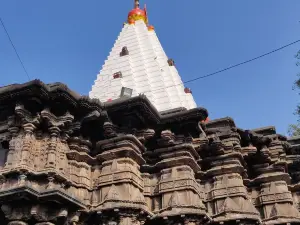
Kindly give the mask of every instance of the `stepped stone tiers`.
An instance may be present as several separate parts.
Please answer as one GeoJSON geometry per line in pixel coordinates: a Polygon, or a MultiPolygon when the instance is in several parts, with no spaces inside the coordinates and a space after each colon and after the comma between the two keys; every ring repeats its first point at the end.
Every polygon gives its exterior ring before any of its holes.
{"type": "Polygon", "coordinates": [[[1,207],[0,220],[1,225],[154,225],[247,224],[300,224],[299,204],[300,200],[300,138],[289,139],[276,133],[274,126],[253,130],[244,130],[237,127],[231,118],[226,118],[204,122],[208,115],[207,109],[201,108],[186,110],[176,110],[159,113],[144,95],[131,98],[124,98],[105,103],[76,94],[61,83],[47,84],[36,80],[23,84],[16,84],[0,88],[0,203],[1,207]]]}
{"type": "Polygon", "coordinates": [[[163,111],[183,107],[189,109],[196,108],[196,104],[194,100],[190,89],[184,86],[175,65],[174,60],[168,58],[157,36],[153,26],[148,24],[147,11],[139,8],[139,2],[135,0],[135,8],[129,12],[128,18],[128,22],[124,24],[123,28],[114,45],[109,55],[97,77],[89,95],[92,98],[97,98],[103,102],[114,100],[119,98],[123,93],[124,88],[128,90],[126,94],[134,97],[144,93],[158,111],[163,111]]]}

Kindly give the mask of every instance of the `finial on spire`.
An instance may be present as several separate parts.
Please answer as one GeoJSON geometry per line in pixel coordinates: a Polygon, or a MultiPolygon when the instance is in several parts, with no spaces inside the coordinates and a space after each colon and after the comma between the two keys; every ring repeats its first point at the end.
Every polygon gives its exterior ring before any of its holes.
{"type": "Polygon", "coordinates": [[[139,8],[140,5],[139,0],[135,0],[134,7],[135,8],[139,8]]]}
{"type": "Polygon", "coordinates": [[[129,12],[128,17],[128,23],[131,24],[135,24],[135,21],[142,20],[144,21],[146,25],[148,24],[147,11],[145,7],[145,9],[141,9],[139,8],[140,4],[140,1],[138,0],[134,0],[134,9],[129,12]]]}

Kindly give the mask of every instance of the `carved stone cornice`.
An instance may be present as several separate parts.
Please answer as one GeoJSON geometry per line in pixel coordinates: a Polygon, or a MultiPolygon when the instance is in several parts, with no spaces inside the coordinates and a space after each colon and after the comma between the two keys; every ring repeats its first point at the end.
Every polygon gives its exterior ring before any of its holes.
{"type": "Polygon", "coordinates": [[[104,122],[103,126],[104,134],[106,138],[113,138],[118,136],[117,133],[117,127],[110,122],[104,122]]]}
{"type": "Polygon", "coordinates": [[[142,130],[136,130],[134,133],[134,134],[138,139],[141,143],[145,143],[155,135],[155,130],[151,129],[146,129],[142,130]]]}
{"type": "Polygon", "coordinates": [[[41,113],[41,118],[47,122],[48,126],[53,127],[57,127],[61,128],[63,127],[67,127],[71,125],[74,118],[75,117],[68,112],[67,112],[62,116],[57,117],[52,113],[51,113],[50,109],[46,108],[41,113]]]}
{"type": "Polygon", "coordinates": [[[138,164],[142,164],[146,162],[145,161],[142,156],[142,152],[144,152],[145,148],[142,144],[135,136],[131,135],[122,135],[124,136],[120,136],[106,140],[97,142],[96,146],[96,150],[97,152],[101,152],[103,153],[97,155],[97,157],[100,161],[107,160],[111,160],[117,157],[128,157],[134,159],[138,164]]]}
{"type": "Polygon", "coordinates": [[[184,151],[189,152],[191,156],[192,157],[196,160],[200,159],[200,157],[196,151],[192,144],[179,144],[181,145],[172,146],[174,147],[161,148],[154,150],[154,152],[155,154],[160,156],[161,159],[170,158],[173,156],[169,154],[184,151]]]}
{"type": "MultiPolygon", "coordinates": [[[[13,201],[17,201],[21,199],[32,200],[32,201],[37,198],[39,198],[42,202],[45,201],[50,201],[48,200],[54,201],[71,204],[73,206],[71,207],[76,207],[80,209],[86,209],[86,205],[80,200],[76,198],[74,198],[74,194],[73,193],[69,193],[60,189],[57,188],[48,190],[49,189],[39,190],[34,188],[28,184],[25,184],[20,187],[18,186],[11,188],[3,188],[0,192],[0,199],[2,202],[6,202],[9,200],[13,201]]],[[[4,213],[8,213],[11,212],[11,208],[12,206],[5,208],[6,212],[4,213]]],[[[17,207],[19,207],[23,210],[27,209],[24,205],[20,205],[17,207]]]]}
{"type": "Polygon", "coordinates": [[[8,130],[13,137],[14,137],[18,134],[19,128],[21,125],[21,121],[17,118],[15,116],[11,116],[10,117],[9,116],[7,121],[8,129],[8,130]]]}
{"type": "Polygon", "coordinates": [[[218,135],[214,134],[207,136],[208,140],[208,144],[203,145],[198,147],[199,154],[204,157],[216,155],[221,155],[225,154],[225,147],[226,147],[220,139],[218,135]]]}
{"type": "Polygon", "coordinates": [[[86,153],[72,150],[66,153],[68,159],[70,160],[74,160],[78,162],[81,162],[86,163],[90,165],[92,165],[96,164],[97,159],[94,157],[93,157],[86,153]]]}
{"type": "Polygon", "coordinates": [[[101,112],[97,110],[93,110],[93,111],[84,116],[81,121],[82,124],[88,122],[96,120],[100,118],[102,114],[101,113],[101,112]]]}
{"type": "Polygon", "coordinates": [[[285,181],[286,183],[290,183],[291,179],[291,178],[288,173],[285,173],[283,169],[279,167],[280,168],[268,167],[264,167],[266,168],[261,168],[256,171],[260,174],[254,178],[251,182],[253,184],[259,184],[274,181],[285,181]]]}
{"type": "Polygon", "coordinates": [[[33,115],[27,110],[25,108],[23,104],[17,103],[15,109],[15,114],[21,119],[22,123],[28,123],[32,124],[36,126],[40,124],[41,120],[40,116],[39,114],[33,115]]]}
{"type": "Polygon", "coordinates": [[[168,146],[173,146],[175,143],[175,135],[171,132],[173,131],[167,130],[165,130],[161,132],[161,138],[157,140],[159,146],[163,146],[161,147],[168,146]]]}

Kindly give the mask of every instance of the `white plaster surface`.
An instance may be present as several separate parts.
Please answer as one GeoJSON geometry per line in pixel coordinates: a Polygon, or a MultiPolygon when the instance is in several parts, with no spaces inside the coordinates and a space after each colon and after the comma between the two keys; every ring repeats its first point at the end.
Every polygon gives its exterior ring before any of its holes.
{"type": "Polygon", "coordinates": [[[169,66],[167,61],[168,59],[154,30],[149,32],[146,25],[141,19],[133,25],[126,24],[123,28],[100,72],[89,94],[91,98],[97,98],[104,103],[110,99],[114,100],[120,97],[122,86],[133,89],[133,97],[141,94],[145,94],[159,112],[179,107],[184,107],[188,109],[195,108],[196,104],[191,93],[185,93],[181,78],[175,66],[169,66]],[[126,45],[130,55],[120,57],[120,53],[126,45]],[[113,79],[113,73],[122,72],[122,78],[113,79]]]}

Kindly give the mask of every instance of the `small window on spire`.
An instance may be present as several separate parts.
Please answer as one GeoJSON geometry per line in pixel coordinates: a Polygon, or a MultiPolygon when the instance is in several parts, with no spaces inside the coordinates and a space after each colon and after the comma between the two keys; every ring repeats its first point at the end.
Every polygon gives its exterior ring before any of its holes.
{"type": "Polygon", "coordinates": [[[121,52],[120,53],[120,57],[124,56],[129,55],[129,52],[126,46],[124,47],[123,47],[121,52]]]}
{"type": "Polygon", "coordinates": [[[133,92],[133,89],[124,87],[122,87],[120,97],[131,97],[133,92]]]}
{"type": "Polygon", "coordinates": [[[172,59],[168,59],[168,62],[169,66],[175,66],[175,61],[172,59]]]}
{"type": "Polygon", "coordinates": [[[184,92],[188,94],[188,93],[191,94],[192,94],[192,93],[191,89],[186,87],[184,90],[184,92]]]}
{"type": "Polygon", "coordinates": [[[115,79],[122,78],[122,72],[120,71],[115,73],[114,72],[113,77],[115,79]]]}

